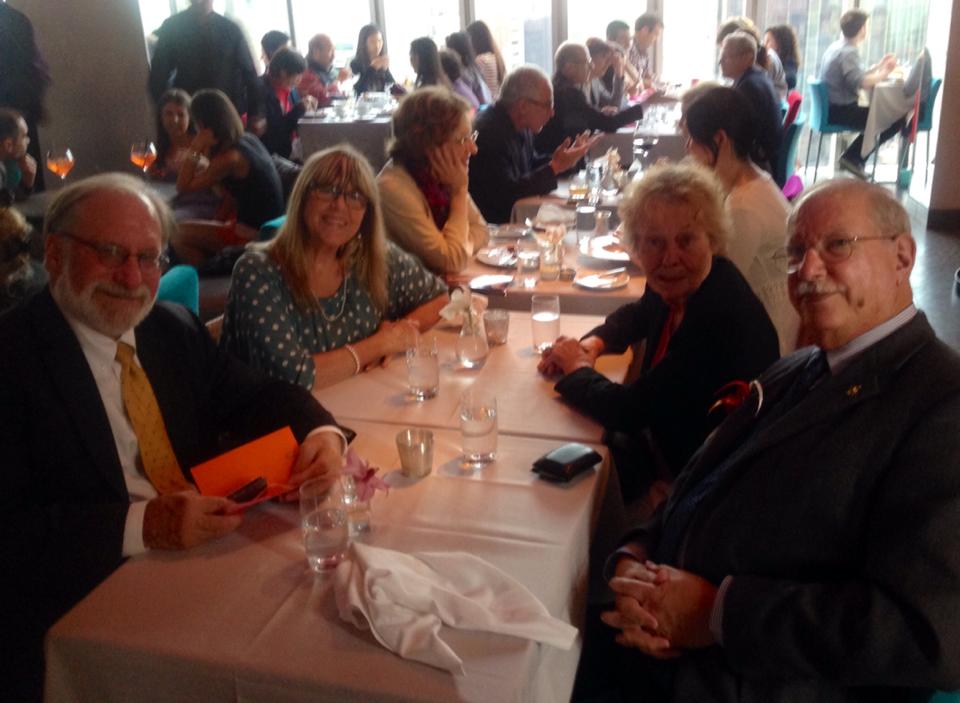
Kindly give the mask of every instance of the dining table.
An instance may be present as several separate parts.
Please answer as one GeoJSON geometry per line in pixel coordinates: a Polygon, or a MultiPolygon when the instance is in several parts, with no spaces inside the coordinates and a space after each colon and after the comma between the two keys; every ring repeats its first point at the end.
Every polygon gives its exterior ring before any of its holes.
{"type": "MultiPolygon", "coordinates": [[[[569,700],[581,647],[579,636],[569,650],[510,636],[441,626],[439,634],[463,662],[463,673],[453,673],[399,657],[378,644],[371,632],[340,619],[334,596],[334,576],[311,572],[305,560],[297,505],[270,502],[248,510],[241,527],[225,537],[183,552],[149,552],[127,561],[52,627],[46,641],[45,703],[115,700],[211,703],[245,701],[272,703],[363,701],[463,701],[548,702],[569,700]]],[[[379,469],[391,489],[371,500],[371,529],[359,539],[373,546],[404,552],[466,552],[502,570],[536,597],[553,617],[579,627],[584,623],[591,535],[606,504],[608,468],[604,461],[567,485],[540,480],[530,469],[533,461],[558,445],[556,439],[500,433],[495,461],[480,468],[464,467],[460,460],[460,438],[457,430],[435,427],[433,472],[420,479],[401,475],[394,440],[398,425],[353,419],[355,451],[379,469]]],[[[518,427],[513,416],[505,424],[518,427]]]]}
{"type": "MultiPolygon", "coordinates": [[[[441,323],[421,336],[436,338],[439,354],[440,375],[439,392],[435,397],[422,401],[415,400],[408,391],[406,365],[402,357],[396,357],[383,366],[359,374],[345,381],[313,392],[319,401],[342,422],[348,425],[355,421],[376,421],[388,425],[451,429],[459,428],[460,397],[468,388],[477,387],[493,393],[497,399],[499,431],[501,435],[514,435],[554,441],[601,442],[603,427],[561,400],[553,389],[555,380],[542,376],[536,369],[541,355],[533,349],[531,312],[510,311],[507,343],[491,347],[482,368],[465,368],[457,359],[456,346],[460,325],[441,323]]],[[[561,301],[560,333],[578,339],[603,321],[600,316],[567,314],[561,301]]],[[[620,381],[625,378],[632,356],[628,353],[600,357],[597,368],[611,380],[620,381]]]]}
{"type": "Polygon", "coordinates": [[[520,312],[529,311],[533,295],[558,295],[563,312],[581,315],[607,315],[626,304],[638,299],[645,293],[646,277],[623,253],[615,236],[610,234],[578,244],[576,227],[571,225],[564,238],[563,268],[575,271],[575,280],[544,280],[540,277],[532,288],[521,287],[511,253],[518,246],[517,232],[527,239],[532,236],[529,231],[513,225],[491,227],[492,236],[487,246],[477,252],[462,272],[448,278],[448,284],[474,286],[489,297],[490,307],[520,312]]]}
{"type": "Polygon", "coordinates": [[[904,95],[904,81],[900,79],[891,79],[880,82],[872,88],[866,123],[864,130],[861,151],[861,155],[865,161],[876,147],[881,133],[900,119],[907,117],[913,112],[915,101],[915,94],[904,95]]]}
{"type": "Polygon", "coordinates": [[[350,144],[366,157],[375,173],[379,172],[386,162],[386,144],[392,134],[392,117],[378,113],[359,117],[355,115],[340,117],[335,113],[327,111],[322,113],[306,116],[299,120],[297,129],[301,142],[303,159],[318,151],[342,143],[350,144]]]}

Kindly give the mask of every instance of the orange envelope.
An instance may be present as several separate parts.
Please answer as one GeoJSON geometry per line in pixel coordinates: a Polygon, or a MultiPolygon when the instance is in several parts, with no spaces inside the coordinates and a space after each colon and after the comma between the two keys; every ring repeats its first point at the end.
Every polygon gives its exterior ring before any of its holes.
{"type": "Polygon", "coordinates": [[[224,497],[262,475],[267,480],[267,491],[261,498],[277,495],[288,491],[287,483],[300,448],[289,426],[288,426],[243,445],[192,468],[191,473],[202,495],[220,496],[224,497]]]}

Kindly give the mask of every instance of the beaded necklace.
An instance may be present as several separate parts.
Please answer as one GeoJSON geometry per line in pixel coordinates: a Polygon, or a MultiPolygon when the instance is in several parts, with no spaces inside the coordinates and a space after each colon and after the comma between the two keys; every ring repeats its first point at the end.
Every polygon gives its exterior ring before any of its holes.
{"type": "Polygon", "coordinates": [[[322,305],[320,309],[321,316],[328,322],[332,322],[337,320],[344,314],[347,296],[346,288],[347,276],[345,273],[343,279],[335,294],[335,297],[339,297],[342,292],[342,297],[340,301],[339,310],[332,316],[327,315],[322,305]]]}

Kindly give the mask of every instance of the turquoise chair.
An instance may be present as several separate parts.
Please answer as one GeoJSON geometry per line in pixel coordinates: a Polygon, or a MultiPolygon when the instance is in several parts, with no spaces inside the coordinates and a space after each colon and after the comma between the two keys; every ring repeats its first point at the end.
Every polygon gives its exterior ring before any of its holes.
{"type": "Polygon", "coordinates": [[[805,119],[803,115],[797,115],[793,121],[785,130],[779,153],[773,167],[773,176],[776,183],[782,188],[789,178],[794,174],[796,158],[800,134],[804,128],[805,119]]]}
{"type": "MultiPolygon", "coordinates": [[[[934,105],[936,101],[942,82],[942,78],[935,78],[931,80],[931,86],[924,109],[921,110],[923,118],[918,120],[916,130],[918,135],[922,132],[926,132],[926,159],[924,163],[925,176],[924,180],[925,186],[927,182],[928,170],[930,159],[930,133],[932,129],[932,121],[934,105]]],[[[914,170],[916,154],[916,143],[914,143],[913,152],[911,159],[911,171],[914,170]]]]}
{"type": "Polygon", "coordinates": [[[948,692],[938,691],[929,699],[928,703],[960,703],[960,692],[948,692]]]}
{"type": "Polygon", "coordinates": [[[829,101],[827,87],[821,80],[810,77],[807,82],[810,90],[811,106],[809,111],[811,138],[808,142],[805,163],[805,168],[808,169],[812,134],[815,131],[819,133],[817,160],[815,164],[814,182],[816,182],[820,157],[822,148],[822,142],[824,134],[835,134],[852,131],[850,127],[829,122],[829,101]]]}
{"type": "Polygon", "coordinates": [[[274,238],[279,230],[286,220],[286,214],[285,214],[268,221],[261,225],[257,237],[257,241],[268,241],[274,238]]]}
{"type": "Polygon", "coordinates": [[[199,277],[195,268],[185,265],[176,265],[163,274],[159,284],[157,298],[165,301],[178,303],[192,311],[195,315],[199,315],[199,277]]]}

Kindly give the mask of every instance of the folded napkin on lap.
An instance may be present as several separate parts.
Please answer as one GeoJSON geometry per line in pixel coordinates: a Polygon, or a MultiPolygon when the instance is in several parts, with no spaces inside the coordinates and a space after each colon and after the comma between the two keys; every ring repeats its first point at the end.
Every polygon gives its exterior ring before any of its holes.
{"type": "Polygon", "coordinates": [[[335,595],[340,617],[361,629],[369,628],[382,645],[401,656],[456,673],[464,673],[462,660],[439,636],[441,624],[457,628],[507,634],[569,649],[575,641],[577,630],[571,625],[551,616],[547,610],[525,587],[491,564],[470,554],[461,552],[436,553],[420,552],[411,554],[355,543],[351,545],[349,559],[338,565],[335,576],[335,595]]]}

